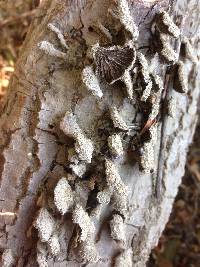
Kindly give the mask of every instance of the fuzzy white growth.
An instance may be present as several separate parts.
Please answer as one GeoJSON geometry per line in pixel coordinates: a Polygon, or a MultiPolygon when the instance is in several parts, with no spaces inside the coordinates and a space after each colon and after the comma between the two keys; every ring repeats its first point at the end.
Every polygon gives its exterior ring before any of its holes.
{"type": "Polygon", "coordinates": [[[138,28],[134,21],[132,16],[131,15],[127,0],[119,0],[117,1],[118,5],[119,18],[121,22],[124,26],[127,31],[131,33],[133,40],[137,40],[139,33],[138,28]]]}
{"type": "Polygon", "coordinates": [[[59,254],[60,252],[60,245],[58,236],[55,232],[49,240],[48,243],[49,244],[52,255],[55,256],[59,254]]]}
{"type": "Polygon", "coordinates": [[[91,163],[92,156],[94,148],[93,145],[92,141],[86,137],[84,135],[82,131],[78,125],[76,121],[76,116],[71,113],[67,112],[60,124],[60,127],[66,135],[73,137],[76,141],[75,146],[75,151],[77,152],[79,159],[86,162],[87,163],[91,163]]]}
{"type": "Polygon", "coordinates": [[[160,40],[162,44],[162,47],[161,54],[165,59],[166,61],[170,63],[174,63],[177,62],[178,58],[178,55],[173,49],[170,45],[168,36],[162,33],[160,35],[160,40]]]}
{"type": "MultiPolygon", "coordinates": [[[[162,20],[163,25],[167,30],[173,37],[178,38],[180,35],[180,30],[166,11],[162,11],[160,14],[160,16],[162,20]]],[[[162,24],[160,23],[162,22],[158,23],[158,28],[160,24],[161,26],[162,24]]],[[[162,31],[162,28],[161,29],[162,31]]]]}
{"type": "Polygon", "coordinates": [[[124,266],[129,267],[133,267],[132,251],[131,249],[126,249],[128,250],[123,251],[120,255],[116,257],[115,262],[115,267],[122,267],[124,266]]]}
{"type": "Polygon", "coordinates": [[[127,200],[128,192],[127,188],[123,182],[115,165],[111,160],[107,159],[105,161],[105,167],[106,177],[107,183],[109,188],[112,193],[113,206],[115,210],[119,211],[121,214],[126,215],[127,207],[127,200]]]}
{"type": "Polygon", "coordinates": [[[125,70],[124,75],[123,75],[121,80],[125,83],[127,92],[128,98],[132,100],[133,98],[133,84],[130,73],[129,74],[129,70],[125,70]]]}
{"type": "Polygon", "coordinates": [[[37,247],[37,262],[39,267],[48,267],[47,258],[47,250],[45,245],[39,241],[38,240],[37,247]]]}
{"type": "Polygon", "coordinates": [[[185,72],[185,70],[184,63],[181,61],[180,60],[177,64],[177,71],[178,77],[175,77],[174,88],[177,91],[181,93],[187,93],[188,91],[188,83],[187,76],[185,72]]]}
{"type": "Polygon", "coordinates": [[[94,223],[91,220],[87,212],[85,212],[81,205],[77,204],[74,209],[72,216],[73,222],[79,225],[81,229],[81,233],[80,240],[82,241],[86,241],[88,238],[89,240],[94,233],[95,231],[94,223]]]}
{"type": "Polygon", "coordinates": [[[14,265],[15,261],[14,256],[13,258],[12,250],[10,249],[5,249],[1,257],[2,265],[2,267],[12,267],[14,265]]]}
{"type": "Polygon", "coordinates": [[[150,136],[152,145],[154,146],[156,143],[158,135],[158,124],[155,124],[151,126],[149,130],[150,132],[150,136]]]}
{"type": "Polygon", "coordinates": [[[67,56],[67,54],[55,48],[50,42],[46,41],[41,41],[38,45],[38,47],[42,50],[48,55],[64,59],[66,60],[67,56]]]}
{"type": "Polygon", "coordinates": [[[48,242],[48,241],[52,235],[55,229],[56,224],[53,218],[47,210],[48,209],[42,208],[41,208],[39,212],[38,216],[34,224],[35,227],[38,231],[40,239],[43,242],[48,242]]]}
{"type": "Polygon", "coordinates": [[[111,118],[113,122],[115,128],[119,128],[120,130],[127,131],[129,129],[127,125],[123,119],[120,115],[116,107],[117,106],[113,106],[110,108],[110,112],[111,118]]]}
{"type": "Polygon", "coordinates": [[[173,97],[171,97],[168,101],[168,108],[167,106],[168,115],[173,118],[175,117],[176,111],[176,99],[173,97]]]}
{"type": "Polygon", "coordinates": [[[125,226],[123,220],[123,219],[120,215],[116,214],[114,214],[112,220],[110,221],[110,225],[111,235],[113,239],[120,241],[125,241],[125,226]]]}
{"type": "Polygon", "coordinates": [[[145,57],[142,53],[138,53],[137,55],[141,68],[141,72],[143,80],[144,80],[145,86],[141,99],[142,101],[146,101],[150,95],[152,88],[152,83],[149,71],[149,68],[148,63],[145,57]]]}
{"type": "Polygon", "coordinates": [[[193,62],[196,63],[197,61],[197,56],[196,58],[194,50],[188,38],[187,37],[183,37],[182,42],[184,44],[185,56],[193,62]]]}
{"type": "Polygon", "coordinates": [[[153,89],[156,93],[157,92],[161,93],[164,89],[163,81],[159,75],[153,74],[152,73],[153,81],[153,89]]]}
{"type": "Polygon", "coordinates": [[[112,154],[114,155],[112,156],[117,156],[115,157],[122,156],[123,154],[123,147],[121,138],[120,134],[114,134],[110,136],[109,135],[108,141],[108,145],[112,154]]]}
{"type": "Polygon", "coordinates": [[[61,178],[58,182],[54,190],[54,202],[57,208],[60,212],[63,215],[72,208],[72,207],[74,203],[74,197],[73,192],[66,178],[61,178]]]}
{"type": "Polygon", "coordinates": [[[92,94],[100,98],[103,96],[103,92],[102,92],[97,78],[94,72],[92,67],[91,66],[87,66],[83,69],[82,74],[82,79],[89,91],[91,91],[92,94]]]}
{"type": "Polygon", "coordinates": [[[101,204],[109,204],[111,195],[110,190],[106,188],[107,189],[105,189],[102,191],[98,192],[97,197],[98,202],[101,204]]]}
{"type": "Polygon", "coordinates": [[[55,33],[56,33],[57,36],[59,40],[61,45],[67,49],[69,49],[69,47],[67,45],[62,32],[54,25],[50,23],[49,22],[48,27],[49,29],[55,33]]]}

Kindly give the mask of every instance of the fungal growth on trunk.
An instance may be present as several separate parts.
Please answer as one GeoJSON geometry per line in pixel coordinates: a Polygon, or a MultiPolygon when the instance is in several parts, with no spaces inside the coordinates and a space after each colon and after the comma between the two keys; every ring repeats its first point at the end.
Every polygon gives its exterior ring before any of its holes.
{"type": "MultiPolygon", "coordinates": [[[[197,66],[198,57],[192,50],[192,41],[183,36],[179,17],[174,22],[160,1],[154,5],[149,1],[128,1],[124,0],[106,1],[87,1],[58,1],[61,6],[55,17],[50,15],[55,12],[53,3],[42,25],[44,32],[40,34],[39,29],[32,54],[24,60],[33,66],[38,83],[27,80],[34,92],[30,97],[31,108],[20,94],[20,100],[27,105],[23,114],[26,122],[30,121],[31,125],[23,124],[15,131],[10,131],[11,141],[20,131],[22,140],[28,139],[28,145],[24,147],[24,158],[18,152],[21,163],[28,157],[28,162],[23,169],[22,177],[27,176],[31,184],[16,182],[20,187],[20,196],[16,196],[16,208],[21,212],[9,236],[9,243],[22,224],[20,218],[28,214],[25,223],[30,228],[20,240],[25,248],[26,236],[34,232],[34,248],[38,252],[33,255],[39,266],[115,266],[143,266],[148,257],[149,249],[156,244],[154,230],[160,233],[167,220],[161,208],[163,201],[167,211],[171,209],[172,198],[167,189],[173,186],[173,181],[167,180],[164,172],[169,160],[173,161],[174,170],[178,161],[174,155],[166,155],[165,150],[182,141],[176,139],[178,121],[183,115],[176,118],[179,106],[178,97],[184,100],[186,110],[187,95],[197,66]],[[192,62],[194,69],[190,70],[191,79],[188,83],[188,61],[192,62]],[[166,119],[174,125],[174,131],[166,126],[166,119]],[[31,209],[24,208],[23,201],[31,202],[31,209]],[[25,126],[32,138],[25,138],[25,126]],[[24,187],[27,187],[28,195],[24,196],[24,187]],[[168,139],[162,139],[166,130],[168,139]],[[146,240],[150,240],[147,249],[146,240]],[[143,259],[137,260],[138,254],[143,259]],[[17,202],[20,197],[24,200],[17,202]]],[[[2,256],[3,266],[16,265],[16,251],[6,249],[2,256]]],[[[191,115],[194,111],[188,108],[187,112],[191,115]]],[[[180,121],[183,128],[187,123],[180,121]]],[[[5,157],[10,148],[6,147],[5,157]]],[[[15,243],[19,240],[16,234],[15,243]]],[[[182,153],[181,149],[176,156],[182,153]]],[[[12,147],[17,147],[15,142],[12,147]]]]}

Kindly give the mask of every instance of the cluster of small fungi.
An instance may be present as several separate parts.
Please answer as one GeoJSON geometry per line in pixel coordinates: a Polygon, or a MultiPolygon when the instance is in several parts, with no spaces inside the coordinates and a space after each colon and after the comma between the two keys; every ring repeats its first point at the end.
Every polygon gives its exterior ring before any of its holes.
{"type": "MultiPolygon", "coordinates": [[[[154,148],[157,140],[158,120],[164,87],[162,78],[151,69],[147,57],[137,48],[137,41],[139,34],[138,28],[132,18],[128,4],[125,0],[118,0],[115,9],[109,8],[108,13],[116,22],[122,25],[124,29],[125,41],[123,45],[102,45],[98,42],[89,48],[88,54],[93,63],[82,68],[82,80],[89,92],[100,101],[104,96],[101,84],[113,85],[118,82],[123,84],[128,101],[145,109],[144,121],[144,127],[138,127],[137,136],[130,138],[130,148],[138,153],[139,163],[141,171],[148,173],[154,171],[154,148]]],[[[81,198],[79,192],[79,182],[72,187],[68,178],[60,178],[54,190],[54,203],[61,215],[71,212],[73,223],[79,227],[77,244],[82,262],[96,262],[100,259],[95,246],[95,227],[93,219],[100,214],[103,206],[111,204],[113,212],[110,222],[111,237],[125,248],[115,261],[116,266],[132,266],[132,254],[131,249],[127,247],[126,233],[125,228],[128,211],[128,190],[121,178],[117,168],[117,162],[124,154],[123,136],[131,135],[132,128],[137,129],[137,127],[127,125],[116,106],[108,107],[110,119],[114,129],[108,137],[107,142],[109,153],[103,155],[104,173],[106,180],[98,182],[98,176],[91,179],[86,191],[97,189],[96,198],[97,205],[89,214],[86,210],[87,201],[81,198]]],[[[167,12],[162,11],[156,15],[152,28],[152,34],[157,43],[155,47],[155,58],[162,61],[169,66],[173,66],[177,74],[174,84],[174,89],[178,92],[187,93],[187,81],[184,74],[184,63],[178,59],[178,55],[170,44],[172,38],[180,38],[180,30],[174,23],[167,12]]],[[[85,174],[87,165],[91,164],[95,150],[95,146],[92,141],[88,139],[78,124],[76,116],[71,112],[67,112],[61,122],[60,127],[65,134],[75,140],[73,153],[70,158],[70,167],[75,180],[85,174]]],[[[44,249],[43,244],[48,245],[53,255],[59,255],[60,247],[58,235],[58,225],[53,217],[47,209],[42,207],[34,224],[37,229],[41,241],[38,245],[38,262],[40,266],[45,266],[44,249]]],[[[49,55],[66,60],[68,47],[61,31],[51,23],[48,28],[56,34],[62,46],[66,49],[66,53],[56,49],[53,45],[47,41],[39,42],[39,48],[49,55]]],[[[98,22],[96,26],[109,42],[112,43],[112,35],[104,25],[98,22]]],[[[189,41],[184,38],[183,43],[187,57],[192,57],[189,41]]],[[[174,116],[174,100],[169,101],[169,115],[174,116]]]]}

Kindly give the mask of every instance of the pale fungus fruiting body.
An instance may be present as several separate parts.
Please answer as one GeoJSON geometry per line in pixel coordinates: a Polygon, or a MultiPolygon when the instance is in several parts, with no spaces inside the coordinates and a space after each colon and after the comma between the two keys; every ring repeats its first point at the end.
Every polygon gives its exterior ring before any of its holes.
{"type": "Polygon", "coordinates": [[[173,21],[169,15],[166,11],[163,11],[159,13],[157,17],[158,17],[158,21],[157,25],[161,32],[168,34],[175,38],[178,38],[180,35],[180,30],[176,24],[173,21]]]}
{"type": "Polygon", "coordinates": [[[117,128],[121,129],[119,130],[127,131],[129,128],[126,123],[120,115],[117,109],[117,107],[113,106],[112,106],[110,110],[111,119],[112,119],[114,127],[117,128]]]}
{"type": "Polygon", "coordinates": [[[87,66],[83,69],[82,74],[82,79],[84,83],[88,89],[94,95],[100,98],[103,96],[103,93],[101,89],[97,78],[94,72],[92,67],[91,66],[87,66]]]}
{"type": "Polygon", "coordinates": [[[74,201],[74,194],[66,178],[61,178],[58,182],[54,190],[54,202],[57,208],[63,216],[66,212],[68,212],[73,207],[74,201]]]}
{"type": "Polygon", "coordinates": [[[56,225],[55,221],[51,214],[45,208],[41,208],[38,215],[36,220],[34,224],[35,227],[38,231],[40,238],[41,241],[44,242],[48,242],[48,241],[52,235],[55,229],[56,225]]]}
{"type": "Polygon", "coordinates": [[[188,83],[187,76],[186,76],[184,63],[181,61],[180,61],[176,64],[175,69],[176,67],[176,71],[175,75],[176,74],[174,78],[174,88],[177,92],[182,93],[187,93],[188,91],[188,83]]]}
{"type": "Polygon", "coordinates": [[[114,240],[116,240],[124,242],[126,237],[125,234],[125,227],[123,219],[120,215],[116,214],[114,214],[112,220],[110,222],[111,235],[114,240]]]}
{"type": "Polygon", "coordinates": [[[119,157],[123,155],[123,147],[121,137],[119,134],[114,134],[110,136],[109,136],[108,140],[108,144],[111,152],[114,156],[119,157]]]}
{"type": "Polygon", "coordinates": [[[131,17],[129,6],[127,0],[117,0],[118,10],[119,14],[119,18],[122,24],[128,32],[130,32],[134,41],[138,39],[139,33],[138,27],[137,26],[134,21],[132,15],[131,17]]]}

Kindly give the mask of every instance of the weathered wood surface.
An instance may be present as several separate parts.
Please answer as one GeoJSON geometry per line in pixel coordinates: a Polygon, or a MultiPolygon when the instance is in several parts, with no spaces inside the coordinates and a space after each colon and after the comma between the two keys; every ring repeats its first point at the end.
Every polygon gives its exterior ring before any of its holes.
{"type": "MultiPolygon", "coordinates": [[[[86,88],[81,79],[81,71],[84,65],[86,51],[89,46],[97,41],[98,35],[88,29],[98,18],[102,23],[106,18],[107,11],[110,5],[110,1],[102,0],[89,1],[79,0],[74,1],[46,0],[42,4],[33,22],[28,34],[10,84],[10,92],[0,118],[0,210],[0,247],[3,254],[2,261],[5,266],[37,266],[37,245],[39,238],[36,229],[32,226],[38,211],[42,206],[47,208],[58,224],[58,228],[61,251],[58,255],[53,257],[45,242],[43,256],[49,266],[83,266],[75,249],[71,252],[72,237],[77,233],[70,214],[61,216],[53,204],[53,191],[60,177],[66,177],[69,172],[69,164],[67,160],[69,148],[73,147],[73,142],[71,138],[65,135],[61,128],[60,123],[67,111],[76,115],[79,126],[88,138],[97,146],[102,144],[96,131],[109,107],[115,104],[128,121],[134,111],[128,101],[118,88],[103,88],[104,98],[99,102],[86,88]],[[57,24],[66,35],[70,49],[69,57],[66,62],[44,54],[38,47],[38,43],[43,40],[48,40],[59,48],[58,41],[54,33],[50,32],[46,25],[51,22],[57,24]]],[[[169,82],[168,93],[177,99],[176,114],[174,118],[164,116],[159,124],[158,133],[158,139],[156,147],[157,169],[153,174],[145,174],[139,170],[138,165],[131,156],[127,156],[124,160],[116,162],[122,180],[129,188],[128,215],[126,222],[126,243],[117,242],[111,238],[108,224],[111,214],[109,205],[104,208],[99,219],[94,219],[96,239],[95,245],[100,256],[98,263],[89,263],[89,266],[110,266],[117,263],[116,257],[122,252],[132,248],[134,266],[144,266],[151,249],[156,245],[168,219],[184,170],[188,147],[192,140],[197,118],[197,105],[199,97],[200,75],[198,64],[186,59],[185,64],[189,81],[189,90],[187,95],[182,95],[172,90],[172,83],[169,82]],[[162,179],[160,198],[155,198],[153,182],[158,174],[162,179]]],[[[196,53],[199,46],[199,20],[200,6],[198,0],[176,0],[172,12],[175,21],[179,23],[183,35],[191,39],[196,53]]],[[[140,30],[139,47],[149,44],[151,22],[156,12],[162,8],[168,9],[169,5],[168,0],[163,0],[153,7],[155,1],[129,1],[130,9],[134,19],[140,30]]],[[[98,152],[93,164],[101,163],[102,159],[98,157],[98,152]]],[[[83,202],[87,201],[87,193],[82,192],[83,202]]],[[[180,41],[175,45],[179,49],[180,41]]],[[[166,73],[162,72],[163,80],[166,73]]]]}

